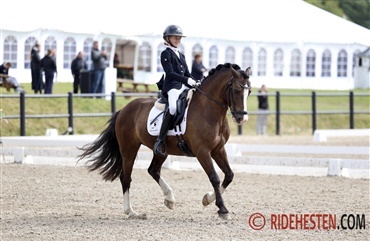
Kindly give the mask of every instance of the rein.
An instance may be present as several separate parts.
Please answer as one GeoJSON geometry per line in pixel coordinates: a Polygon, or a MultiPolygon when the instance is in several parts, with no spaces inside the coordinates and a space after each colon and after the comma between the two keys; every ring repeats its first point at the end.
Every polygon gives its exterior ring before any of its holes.
{"type": "Polygon", "coordinates": [[[230,111],[234,117],[235,114],[242,114],[244,115],[249,114],[245,111],[234,111],[234,107],[231,106],[231,99],[233,100],[235,100],[230,97],[233,95],[232,89],[233,91],[233,86],[232,88],[233,83],[237,83],[239,85],[244,89],[246,89],[250,90],[250,87],[246,87],[238,82],[235,81],[234,78],[233,76],[229,81],[224,91],[223,92],[224,95],[226,91],[229,90],[228,99],[227,98],[228,105],[224,105],[224,104],[220,102],[215,100],[207,95],[204,91],[201,90],[199,86],[195,86],[196,89],[207,98],[222,107],[226,109],[230,108],[230,111]]]}
{"type": "Polygon", "coordinates": [[[228,109],[228,106],[225,105],[220,102],[219,102],[208,96],[205,92],[201,90],[199,86],[195,86],[196,89],[202,94],[210,100],[214,102],[224,108],[228,109]]]}

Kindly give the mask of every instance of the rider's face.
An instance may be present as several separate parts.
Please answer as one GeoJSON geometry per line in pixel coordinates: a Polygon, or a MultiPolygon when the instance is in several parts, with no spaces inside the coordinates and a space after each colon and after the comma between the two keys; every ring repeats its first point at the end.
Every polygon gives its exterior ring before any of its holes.
{"type": "Polygon", "coordinates": [[[183,37],[179,36],[171,36],[170,35],[169,40],[172,44],[174,46],[177,48],[180,44],[181,42],[181,38],[183,37]]]}

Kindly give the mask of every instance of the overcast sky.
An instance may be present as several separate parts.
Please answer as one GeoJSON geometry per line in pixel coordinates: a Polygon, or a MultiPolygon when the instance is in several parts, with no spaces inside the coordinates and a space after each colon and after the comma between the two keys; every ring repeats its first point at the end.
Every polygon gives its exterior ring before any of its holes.
{"type": "Polygon", "coordinates": [[[0,0],[0,4],[10,11],[2,11],[0,15],[0,28],[24,31],[29,31],[40,28],[47,29],[56,29],[73,32],[97,34],[101,32],[121,35],[142,34],[151,34],[161,35],[165,27],[170,24],[177,24],[181,26],[185,34],[191,37],[202,37],[240,40],[247,41],[315,42],[351,43],[356,41],[366,45],[370,45],[370,31],[322,10],[300,0],[188,0],[184,1],[164,0],[94,0],[88,1],[74,0],[0,0]]]}

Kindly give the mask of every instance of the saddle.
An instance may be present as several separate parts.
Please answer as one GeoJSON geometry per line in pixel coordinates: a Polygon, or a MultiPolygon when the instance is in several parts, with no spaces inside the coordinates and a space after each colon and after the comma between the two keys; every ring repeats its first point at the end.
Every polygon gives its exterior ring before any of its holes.
{"type": "MultiPolygon", "coordinates": [[[[181,124],[183,120],[185,115],[185,111],[188,106],[189,105],[192,98],[193,92],[194,94],[195,89],[185,89],[180,95],[176,103],[176,111],[173,122],[169,129],[173,129],[181,124]]],[[[167,95],[162,94],[162,91],[160,94],[160,98],[154,103],[155,107],[163,111],[166,111],[168,107],[168,100],[167,95]]]]}
{"type": "MultiPolygon", "coordinates": [[[[187,156],[191,157],[195,157],[194,156],[183,137],[181,133],[181,124],[183,123],[185,116],[186,118],[185,113],[187,113],[187,108],[191,101],[193,93],[194,93],[195,89],[185,89],[180,95],[176,103],[177,106],[176,111],[174,118],[174,119],[171,124],[170,122],[169,130],[174,130],[178,132],[180,132],[180,134],[176,134],[177,140],[178,138],[178,143],[177,145],[180,150],[187,156]]],[[[168,108],[168,99],[166,95],[162,94],[162,91],[160,94],[160,98],[156,101],[154,105],[157,109],[158,109],[163,111],[155,118],[151,121],[154,122],[159,116],[159,115],[166,112],[168,108]]]]}

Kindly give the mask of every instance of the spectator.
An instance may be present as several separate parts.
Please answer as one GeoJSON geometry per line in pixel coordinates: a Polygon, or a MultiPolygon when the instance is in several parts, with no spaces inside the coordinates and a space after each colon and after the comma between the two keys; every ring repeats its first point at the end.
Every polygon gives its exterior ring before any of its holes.
{"type": "Polygon", "coordinates": [[[117,78],[124,78],[125,74],[124,75],[124,70],[120,68],[120,62],[119,57],[117,53],[115,53],[114,58],[114,67],[116,68],[117,72],[117,78]]]}
{"type": "MultiPolygon", "coordinates": [[[[8,73],[11,66],[12,66],[10,62],[7,62],[0,65],[0,73],[6,75],[7,75],[6,80],[11,87],[12,88],[13,88],[15,92],[20,93],[20,92],[24,92],[22,88],[19,84],[16,78],[9,76],[8,73]]],[[[3,79],[4,78],[0,78],[0,83],[2,83],[3,79]]]]}
{"type": "Polygon", "coordinates": [[[51,49],[52,53],[51,52],[51,57],[52,57],[55,63],[56,63],[56,50],[55,49],[51,49]]]}
{"type": "Polygon", "coordinates": [[[42,78],[41,63],[41,59],[39,55],[40,50],[40,46],[37,42],[32,49],[31,52],[30,56],[31,60],[31,73],[32,77],[31,86],[34,91],[35,94],[39,92],[41,95],[44,88],[44,84],[42,78]]]}
{"type": "Polygon", "coordinates": [[[266,135],[267,127],[268,106],[268,92],[267,87],[263,84],[259,90],[258,93],[257,98],[258,96],[258,110],[256,128],[256,134],[259,135],[266,135]]]}
{"type": "Polygon", "coordinates": [[[194,79],[198,80],[202,80],[204,76],[203,75],[204,72],[208,70],[203,66],[202,60],[202,56],[201,54],[197,54],[194,56],[194,60],[192,64],[192,68],[191,75],[192,75],[194,79]]]}
{"type": "Polygon", "coordinates": [[[94,41],[93,44],[93,48],[91,52],[91,58],[93,62],[93,68],[94,76],[92,84],[92,93],[103,93],[105,84],[104,82],[105,74],[106,62],[105,62],[107,58],[107,54],[105,50],[99,51],[99,45],[98,41],[94,41]]]}
{"type": "Polygon", "coordinates": [[[82,58],[84,58],[84,56],[83,52],[79,52],[75,59],[72,61],[71,66],[71,71],[74,79],[73,86],[73,93],[77,94],[79,91],[80,82],[81,78],[81,72],[85,70],[87,70],[87,66],[86,61],[82,58]]]}
{"type": "Polygon", "coordinates": [[[53,83],[54,81],[54,76],[57,72],[57,69],[55,61],[52,55],[53,55],[53,52],[50,48],[49,50],[48,48],[47,53],[41,61],[41,67],[45,75],[45,89],[44,93],[47,94],[52,94],[53,83]]]}

